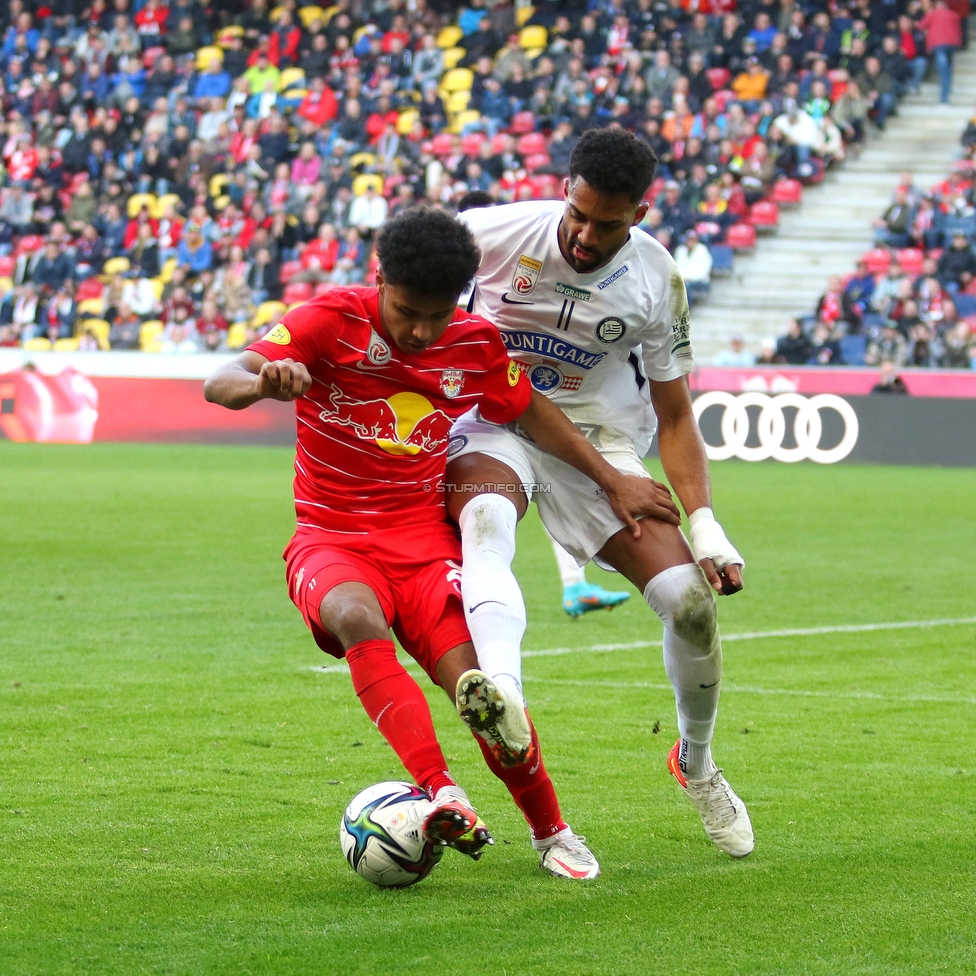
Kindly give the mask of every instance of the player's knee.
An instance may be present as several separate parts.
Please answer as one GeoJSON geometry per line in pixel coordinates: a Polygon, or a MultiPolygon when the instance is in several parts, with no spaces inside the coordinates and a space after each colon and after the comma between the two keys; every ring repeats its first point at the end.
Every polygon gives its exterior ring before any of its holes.
{"type": "Polygon", "coordinates": [[[506,496],[495,493],[485,493],[475,497],[464,506],[458,518],[458,523],[461,530],[463,545],[498,552],[506,552],[510,549],[514,557],[514,543],[518,519],[518,514],[515,504],[506,496]]]}
{"type": "Polygon", "coordinates": [[[689,644],[709,651],[718,646],[718,631],[717,608],[715,596],[698,564],[684,564],[666,570],[654,577],[645,588],[644,595],[649,605],[675,634],[689,644]]]}
{"type": "Polygon", "coordinates": [[[389,639],[389,628],[382,612],[379,607],[351,601],[343,603],[331,610],[327,617],[323,613],[323,625],[336,636],[345,649],[364,641],[389,639]]]}

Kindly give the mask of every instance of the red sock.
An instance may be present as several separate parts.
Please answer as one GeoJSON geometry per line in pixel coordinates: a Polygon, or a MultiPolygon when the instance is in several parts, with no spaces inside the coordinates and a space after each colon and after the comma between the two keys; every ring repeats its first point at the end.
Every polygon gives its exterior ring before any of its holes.
{"type": "Polygon", "coordinates": [[[506,786],[529,824],[534,839],[539,840],[552,836],[567,826],[562,817],[552,781],[544,765],[537,733],[530,719],[535,756],[529,763],[506,768],[495,759],[490,750],[482,740],[475,736],[489,768],[506,786]]]}
{"type": "Polygon", "coordinates": [[[394,644],[389,640],[367,640],[346,649],[346,660],[351,672],[353,686],[366,712],[395,752],[416,783],[433,795],[443,786],[454,785],[447,771],[447,763],[436,737],[428,704],[420,687],[408,674],[397,659],[394,644]]]}

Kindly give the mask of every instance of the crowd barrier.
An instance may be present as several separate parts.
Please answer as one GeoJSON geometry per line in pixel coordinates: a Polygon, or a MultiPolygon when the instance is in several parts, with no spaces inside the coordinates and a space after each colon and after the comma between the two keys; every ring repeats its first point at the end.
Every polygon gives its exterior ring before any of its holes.
{"type": "MultiPolygon", "coordinates": [[[[869,393],[879,379],[876,370],[771,367],[742,369],[702,367],[691,378],[695,409],[712,461],[728,460],[831,463],[846,462],[919,465],[976,466],[976,373],[939,371],[903,373],[908,395],[869,393]]],[[[86,442],[103,441],[293,444],[295,435],[294,409],[288,404],[265,400],[243,411],[230,411],[203,400],[203,379],[230,356],[149,357],[144,354],[36,354],[29,359],[19,350],[1,350],[0,355],[0,436],[17,441],[86,442]]]]}

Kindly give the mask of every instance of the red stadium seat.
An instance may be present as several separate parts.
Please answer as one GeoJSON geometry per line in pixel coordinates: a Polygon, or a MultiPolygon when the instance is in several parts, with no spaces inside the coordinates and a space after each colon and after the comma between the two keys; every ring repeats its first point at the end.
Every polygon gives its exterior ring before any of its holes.
{"type": "Polygon", "coordinates": [[[280,278],[281,282],[286,284],[302,271],[302,267],[301,262],[296,260],[283,263],[280,270],[280,278]]]}
{"type": "Polygon", "coordinates": [[[735,100],[736,96],[733,91],[726,89],[720,89],[713,93],[720,112],[726,111],[729,103],[735,100]]]}
{"type": "Polygon", "coordinates": [[[797,206],[802,203],[803,186],[798,180],[786,178],[778,180],[774,185],[768,198],[782,207],[797,206]]]}
{"type": "Polygon", "coordinates": [[[551,163],[551,157],[545,153],[537,153],[529,156],[524,159],[524,164],[526,169],[529,173],[533,173],[538,169],[547,166],[551,163]]]}
{"type": "Polygon", "coordinates": [[[716,91],[724,88],[731,78],[731,74],[729,70],[723,67],[717,67],[706,70],[706,76],[714,91],[716,91]]]}
{"type": "Polygon", "coordinates": [[[468,156],[477,156],[483,143],[487,141],[487,137],[484,133],[476,132],[462,137],[461,144],[461,149],[464,154],[468,156]]]}
{"type": "Polygon", "coordinates": [[[903,248],[898,253],[898,260],[901,265],[904,272],[910,275],[917,275],[921,273],[923,269],[923,263],[925,256],[922,250],[915,248],[903,248]]]}
{"type": "Polygon", "coordinates": [[[283,295],[283,301],[288,305],[309,300],[313,295],[313,286],[308,282],[296,282],[289,283],[285,288],[283,295]]]}
{"type": "Polygon", "coordinates": [[[751,224],[757,228],[772,230],[778,226],[779,220],[779,206],[771,200],[761,200],[751,206],[747,220],[751,224]]]}
{"type": "Polygon", "coordinates": [[[548,149],[547,141],[543,133],[531,132],[520,137],[517,143],[517,152],[524,157],[539,154],[547,153],[548,149]]]}
{"type": "Polygon", "coordinates": [[[873,275],[883,275],[887,273],[891,262],[891,254],[887,249],[881,248],[875,248],[863,255],[862,260],[866,263],[868,271],[873,275]]]}
{"type": "Polygon", "coordinates": [[[530,181],[533,191],[534,199],[550,200],[561,198],[561,182],[560,178],[552,174],[535,174],[530,177],[530,181]]]}
{"type": "Polygon", "coordinates": [[[757,236],[755,227],[748,223],[737,223],[729,228],[726,234],[725,244],[737,251],[750,251],[755,248],[757,240],[757,236]]]}
{"type": "Polygon", "coordinates": [[[431,141],[434,154],[438,156],[445,156],[450,154],[454,148],[454,136],[450,133],[442,132],[435,136],[431,141]]]}
{"type": "Polygon", "coordinates": [[[90,277],[82,282],[79,286],[76,295],[76,299],[80,302],[90,298],[101,298],[104,287],[97,277],[90,277]]]}
{"type": "Polygon", "coordinates": [[[515,114],[509,127],[510,132],[517,135],[523,135],[535,131],[536,120],[534,114],[529,111],[523,111],[515,114]]]}
{"type": "Polygon", "coordinates": [[[0,277],[12,277],[14,273],[16,265],[16,259],[9,255],[0,257],[0,277]]]}
{"type": "Polygon", "coordinates": [[[491,142],[492,154],[497,155],[505,151],[505,150],[508,145],[508,138],[507,133],[499,132],[492,138],[491,142]]]}
{"type": "Polygon", "coordinates": [[[41,249],[44,245],[45,241],[43,236],[37,235],[23,235],[15,248],[15,257],[24,254],[32,254],[41,249]]]}

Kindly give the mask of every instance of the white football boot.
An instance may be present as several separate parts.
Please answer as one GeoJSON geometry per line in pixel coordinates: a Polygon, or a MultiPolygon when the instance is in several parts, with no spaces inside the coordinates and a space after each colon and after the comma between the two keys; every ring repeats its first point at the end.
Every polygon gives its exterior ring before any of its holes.
{"type": "Polygon", "coordinates": [[[458,713],[474,734],[486,743],[494,756],[502,765],[508,767],[529,762],[535,754],[529,721],[522,702],[510,699],[486,673],[473,668],[461,675],[457,682],[455,700],[458,713]]]}
{"type": "Polygon", "coordinates": [[[708,778],[697,780],[688,779],[682,770],[679,756],[681,744],[679,740],[670,751],[668,758],[668,768],[700,814],[706,834],[721,850],[733,857],[742,858],[751,853],[755,847],[752,825],[745,805],[733,790],[718,767],[708,778]]]}
{"type": "Polygon", "coordinates": [[[540,857],[541,866],[555,876],[578,880],[593,879],[600,875],[600,866],[595,857],[585,844],[585,838],[574,834],[569,827],[558,834],[543,841],[533,841],[533,845],[540,857]]]}

